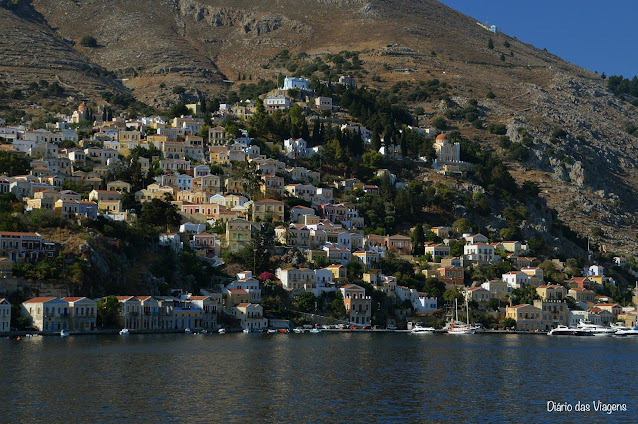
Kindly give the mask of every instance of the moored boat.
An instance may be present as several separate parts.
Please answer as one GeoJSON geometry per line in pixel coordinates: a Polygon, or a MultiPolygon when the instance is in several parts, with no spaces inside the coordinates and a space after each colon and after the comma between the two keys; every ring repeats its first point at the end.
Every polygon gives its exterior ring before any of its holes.
{"type": "Polygon", "coordinates": [[[320,333],[321,331],[321,330],[317,328],[314,328],[308,331],[311,333],[320,333]]]}
{"type": "Polygon", "coordinates": [[[435,330],[435,328],[431,327],[424,327],[418,323],[411,329],[411,334],[434,334],[435,330]]]}
{"type": "Polygon", "coordinates": [[[468,324],[457,324],[453,323],[448,327],[447,332],[449,334],[459,335],[470,334],[474,334],[476,333],[476,329],[470,325],[468,324]]]}
{"type": "Polygon", "coordinates": [[[630,328],[626,330],[617,330],[615,334],[617,336],[638,336],[638,326],[637,326],[632,329],[630,328]]]}
{"type": "Polygon", "coordinates": [[[68,330],[64,329],[63,328],[60,332],[60,336],[62,337],[66,337],[70,334],[68,330]]]}
{"type": "Polygon", "coordinates": [[[227,331],[223,328],[220,328],[218,331],[219,334],[225,334],[226,332],[227,331]]]}
{"type": "Polygon", "coordinates": [[[119,331],[119,335],[127,335],[129,334],[129,330],[125,328],[126,329],[122,329],[119,331]]]}
{"type": "Polygon", "coordinates": [[[589,332],[590,333],[595,336],[611,336],[615,334],[618,330],[596,324],[592,324],[591,322],[587,321],[580,320],[579,324],[577,325],[577,329],[589,332]]]}
{"type": "Polygon", "coordinates": [[[583,330],[576,328],[571,328],[567,326],[563,325],[559,325],[550,331],[549,331],[548,335],[551,336],[593,336],[593,333],[583,330]]]}

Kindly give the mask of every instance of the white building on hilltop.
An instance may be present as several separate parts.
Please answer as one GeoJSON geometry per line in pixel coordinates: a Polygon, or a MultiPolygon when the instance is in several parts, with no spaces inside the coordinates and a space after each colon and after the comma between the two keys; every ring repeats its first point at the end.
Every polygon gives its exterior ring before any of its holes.
{"type": "Polygon", "coordinates": [[[309,87],[310,81],[304,78],[300,78],[286,77],[284,80],[284,85],[282,88],[283,90],[296,89],[302,90],[309,91],[309,87]]]}

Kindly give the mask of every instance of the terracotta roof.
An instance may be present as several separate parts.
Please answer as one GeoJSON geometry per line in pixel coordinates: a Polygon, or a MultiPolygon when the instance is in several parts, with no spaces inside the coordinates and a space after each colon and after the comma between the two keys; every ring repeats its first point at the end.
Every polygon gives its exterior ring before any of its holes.
{"type": "Polygon", "coordinates": [[[22,303],[41,303],[50,301],[56,299],[56,297],[37,297],[28,300],[22,303]]]}
{"type": "Polygon", "coordinates": [[[38,236],[40,235],[36,233],[24,232],[1,232],[0,230],[0,236],[38,236]]]}
{"type": "Polygon", "coordinates": [[[436,138],[436,140],[445,140],[443,139],[447,140],[447,136],[444,134],[439,134],[436,138]]]}
{"type": "Polygon", "coordinates": [[[65,297],[61,300],[68,302],[76,302],[80,300],[86,298],[84,297],[65,297]]]}
{"type": "Polygon", "coordinates": [[[131,300],[138,300],[133,296],[116,296],[117,300],[120,301],[125,301],[130,299],[131,300]]]}
{"type": "Polygon", "coordinates": [[[204,300],[208,298],[210,298],[210,296],[192,296],[187,299],[189,300],[204,300]]]}
{"type": "Polygon", "coordinates": [[[228,290],[230,293],[237,294],[247,294],[248,292],[247,290],[243,289],[230,289],[228,290]]]}

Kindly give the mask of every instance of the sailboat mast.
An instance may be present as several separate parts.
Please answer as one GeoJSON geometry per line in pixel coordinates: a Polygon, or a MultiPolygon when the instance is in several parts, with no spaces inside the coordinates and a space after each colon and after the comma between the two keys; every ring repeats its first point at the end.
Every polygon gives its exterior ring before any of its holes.
{"type": "Polygon", "coordinates": [[[470,325],[469,324],[469,303],[467,297],[466,299],[466,313],[467,315],[466,324],[470,325]]]}
{"type": "Polygon", "coordinates": [[[455,312],[456,316],[455,321],[458,322],[458,300],[459,299],[455,298],[455,312]]]}

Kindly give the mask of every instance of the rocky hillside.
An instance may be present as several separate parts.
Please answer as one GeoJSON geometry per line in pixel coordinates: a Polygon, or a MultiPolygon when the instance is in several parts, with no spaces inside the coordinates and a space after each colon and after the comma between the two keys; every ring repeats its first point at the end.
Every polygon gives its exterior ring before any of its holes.
{"type": "MultiPolygon", "coordinates": [[[[247,83],[258,78],[273,80],[279,73],[290,73],[275,60],[282,50],[288,50],[291,56],[304,52],[310,60],[327,52],[358,51],[363,69],[356,75],[359,83],[386,90],[398,82],[414,83],[435,78],[450,85],[453,103],[463,108],[470,99],[477,99],[484,123],[505,124],[510,141],[524,143],[528,155],[508,162],[517,181],[537,180],[547,202],[572,228],[617,252],[632,252],[636,246],[636,139],[624,130],[627,125],[638,125],[634,106],[613,96],[599,76],[504,34],[494,34],[477,25],[476,21],[433,0],[282,0],[262,2],[243,0],[1,0],[0,22],[6,30],[0,37],[0,73],[9,85],[24,85],[39,78],[58,79],[79,97],[84,95],[99,99],[99,91],[124,89],[119,80],[139,99],[161,109],[181,99],[171,89],[177,85],[186,87],[191,96],[227,92],[238,75],[248,75],[247,83]],[[98,47],[82,47],[79,42],[87,34],[96,38],[98,47]],[[113,73],[111,77],[99,76],[101,69],[113,73]]],[[[500,135],[476,129],[469,123],[452,122],[452,127],[468,138],[476,136],[499,152],[500,135]]],[[[444,113],[451,105],[425,101],[407,102],[412,109],[423,106],[426,118],[444,113]]]]}

